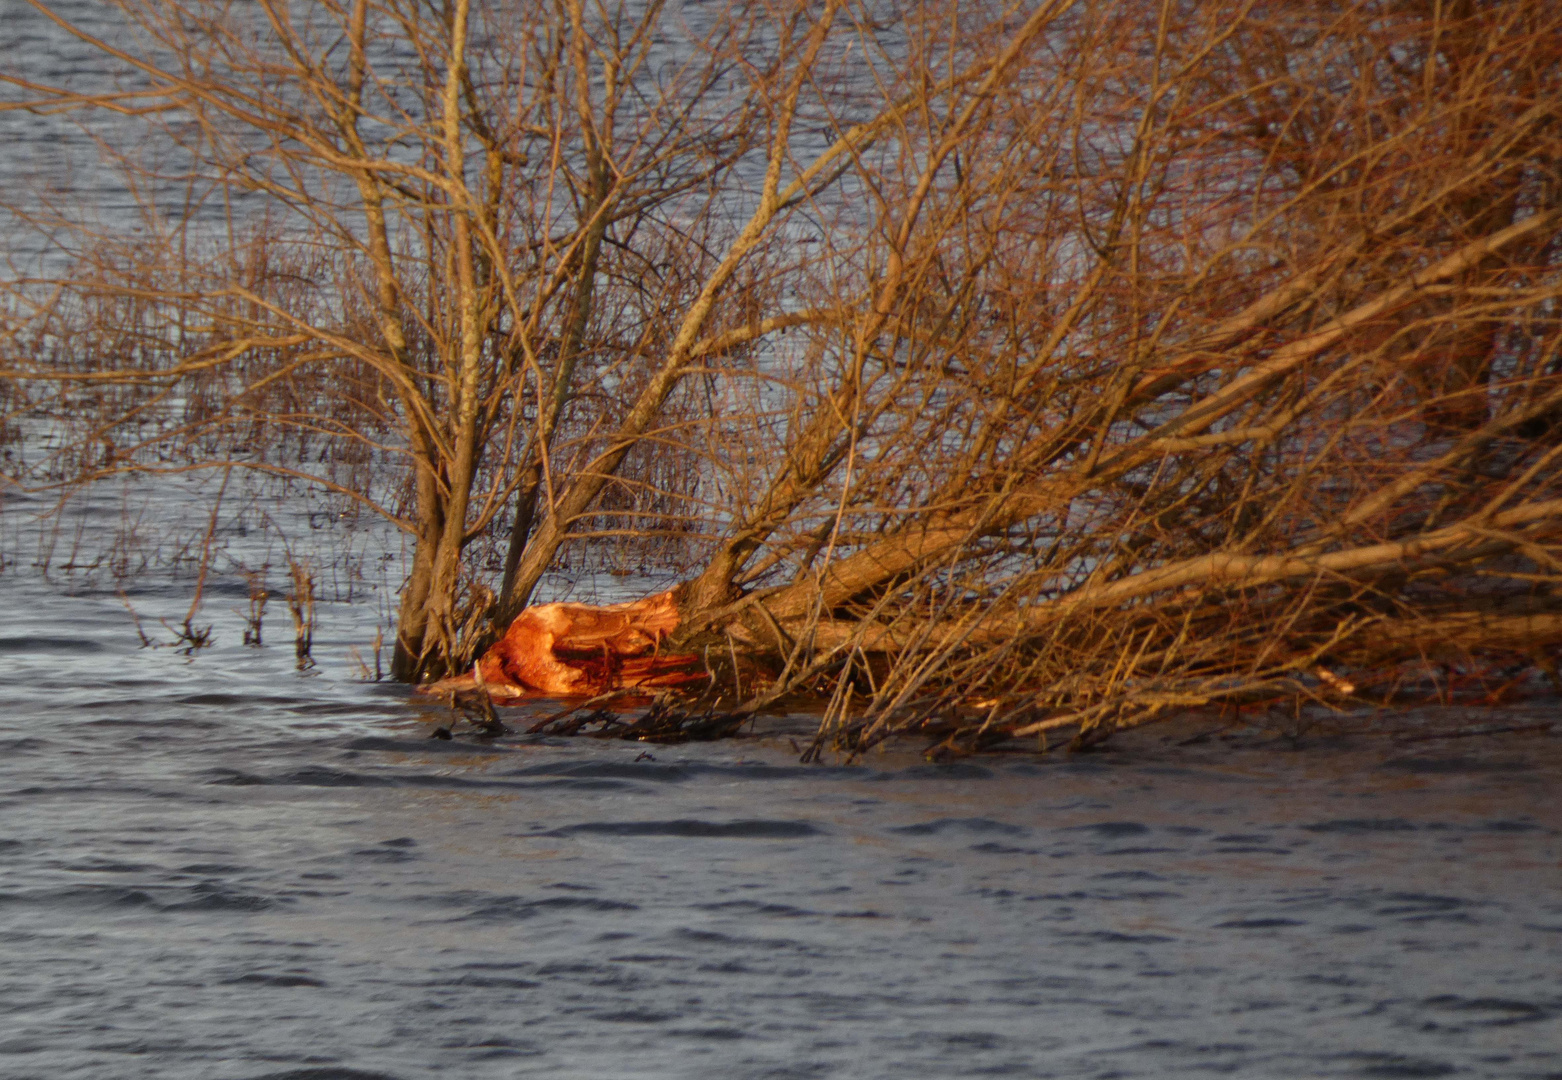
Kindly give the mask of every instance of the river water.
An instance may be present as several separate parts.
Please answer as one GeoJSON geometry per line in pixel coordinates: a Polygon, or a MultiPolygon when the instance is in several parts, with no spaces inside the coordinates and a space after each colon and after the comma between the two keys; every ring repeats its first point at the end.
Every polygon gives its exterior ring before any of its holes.
{"type": "MultiPolygon", "coordinates": [[[[779,1077],[1562,1076],[1562,739],[1545,732],[1459,739],[1310,739],[1300,751],[1255,730],[1174,747],[1211,723],[1147,731],[1110,753],[926,765],[907,747],[854,766],[801,766],[784,730],[724,743],[671,747],[518,737],[429,739],[449,712],[361,674],[346,647],[367,655],[374,604],[326,605],[313,669],[300,673],[281,626],[261,649],[239,644],[240,586],[213,581],[204,609],[217,643],[188,657],[171,646],[143,648],[116,592],[66,587],[15,567],[0,576],[7,618],[0,654],[0,1077],[351,1080],[424,1077],[779,1077]]],[[[135,588],[128,597],[155,640],[188,603],[189,585],[135,588]]],[[[1529,703],[1500,714],[1501,722],[1558,717],[1556,703],[1529,703]]],[[[511,711],[514,726],[551,703],[511,711]]]]}

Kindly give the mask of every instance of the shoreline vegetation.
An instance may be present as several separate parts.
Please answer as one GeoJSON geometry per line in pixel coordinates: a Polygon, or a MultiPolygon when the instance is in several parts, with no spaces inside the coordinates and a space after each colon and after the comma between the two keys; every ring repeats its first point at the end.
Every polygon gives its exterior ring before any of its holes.
{"type": "MultiPolygon", "coordinates": [[[[706,738],[790,701],[821,710],[813,757],[917,735],[944,758],[1010,744],[1083,746],[1172,715],[1497,699],[1558,682],[1562,637],[1562,10],[1544,0],[861,2],[664,3],[660,0],[322,0],[318,3],[108,0],[94,8],[29,0],[24,15],[61,48],[56,71],[24,58],[0,74],[0,123],[27,127],[32,186],[3,193],[10,270],[0,285],[0,467],[8,487],[64,505],[110,480],[212,475],[189,645],[214,535],[233,506],[302,493],[392,528],[409,553],[394,620],[390,674],[465,703],[479,725],[499,725],[493,704],[536,691],[576,695],[549,729],[706,738]],[[678,587],[619,606],[559,605],[538,593],[551,569],[592,552],[659,570],[678,587]],[[617,713],[656,698],[638,734],[617,713]]],[[[314,586],[289,554],[299,664],[307,661],[314,586]]],[[[267,593],[251,588],[256,641],[267,593]]]]}

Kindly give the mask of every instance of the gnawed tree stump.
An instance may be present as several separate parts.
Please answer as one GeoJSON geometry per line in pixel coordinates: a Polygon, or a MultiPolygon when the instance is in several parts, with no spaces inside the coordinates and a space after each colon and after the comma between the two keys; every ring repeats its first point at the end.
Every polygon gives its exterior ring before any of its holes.
{"type": "Polygon", "coordinates": [[[518,697],[533,692],[565,696],[594,694],[613,689],[669,687],[704,679],[706,674],[689,670],[700,659],[692,655],[661,654],[660,646],[681,622],[678,606],[680,590],[674,589],[631,602],[608,605],[553,603],[529,607],[513,620],[503,637],[478,659],[471,674],[436,682],[426,689],[435,693],[456,692],[482,687],[495,698],[518,697]]]}

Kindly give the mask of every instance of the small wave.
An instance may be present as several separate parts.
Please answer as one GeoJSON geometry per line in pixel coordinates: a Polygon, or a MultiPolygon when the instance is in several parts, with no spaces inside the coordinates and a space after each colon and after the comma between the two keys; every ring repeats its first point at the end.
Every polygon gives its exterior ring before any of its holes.
{"type": "Polygon", "coordinates": [[[1418,826],[1402,818],[1389,818],[1385,819],[1338,819],[1299,826],[1305,831],[1317,833],[1367,834],[1376,833],[1415,831],[1418,826]]]}
{"type": "Polygon", "coordinates": [[[232,769],[215,769],[216,778],[206,781],[210,785],[245,786],[267,785],[317,787],[345,787],[388,786],[395,782],[390,779],[316,765],[310,765],[272,777],[259,776],[232,769]]]}
{"type": "Polygon", "coordinates": [[[981,780],[990,779],[995,775],[991,769],[981,766],[968,763],[950,763],[913,766],[896,772],[885,772],[877,778],[886,780],[901,779],[930,780],[981,780]]]}
{"type": "Polygon", "coordinates": [[[87,654],[103,652],[106,646],[89,639],[61,637],[33,636],[8,636],[0,638],[0,653],[13,653],[60,652],[78,654],[87,654]]]}
{"type": "Polygon", "coordinates": [[[428,987],[467,987],[483,989],[532,989],[543,985],[537,981],[523,978],[493,975],[464,975],[453,979],[435,981],[424,984],[428,987]]]}
{"type": "Polygon", "coordinates": [[[807,821],[767,820],[742,820],[727,822],[712,822],[690,819],[657,822],[586,822],[557,829],[545,835],[564,836],[582,834],[634,837],[664,837],[763,839],[788,839],[819,835],[822,830],[807,821]]]}
{"type": "Polygon", "coordinates": [[[146,864],[97,859],[90,859],[79,862],[62,865],[58,868],[67,872],[78,873],[143,873],[161,870],[161,867],[146,864]]]}
{"type": "Polygon", "coordinates": [[[251,700],[239,695],[224,693],[200,693],[174,698],[176,704],[229,706],[246,704],[251,700]]]}
{"type": "Polygon", "coordinates": [[[512,786],[529,790],[560,790],[574,792],[620,791],[637,789],[637,785],[629,781],[600,778],[560,778],[528,783],[519,783],[512,786]]]}
{"type": "Polygon", "coordinates": [[[931,835],[952,831],[982,834],[996,834],[1014,836],[1027,834],[1028,830],[1023,827],[986,818],[942,818],[927,822],[889,828],[889,832],[906,835],[931,835]]]}
{"type": "Polygon", "coordinates": [[[0,740],[0,753],[11,754],[48,749],[51,745],[49,741],[33,737],[25,736],[12,739],[0,740]]]}
{"type": "Polygon", "coordinates": [[[1138,822],[1115,821],[1111,822],[1102,822],[1063,828],[1063,832],[1082,832],[1091,833],[1102,839],[1117,839],[1148,834],[1151,830],[1149,826],[1138,822]]]}
{"type": "Polygon", "coordinates": [[[1067,892],[1062,892],[1028,895],[1023,898],[1027,902],[1047,901],[1052,902],[1110,902],[1125,901],[1142,902],[1150,900],[1181,898],[1184,894],[1166,890],[1122,890],[1118,891],[1106,890],[1072,890],[1067,892]]]}
{"type": "Polygon", "coordinates": [[[699,1028],[675,1029],[666,1033],[669,1035],[706,1041],[728,1042],[741,1040],[749,1037],[749,1033],[737,1028],[729,1027],[716,1027],[712,1028],[699,1028]]]}
{"type": "Polygon", "coordinates": [[[1553,1016],[1552,1011],[1540,1005],[1529,1002],[1489,997],[1467,998],[1456,995],[1442,995],[1424,1000],[1421,1004],[1430,1008],[1462,1014],[1475,1014],[1465,1021],[1483,1026],[1506,1026],[1545,1020],[1553,1016]]]}
{"type": "Polygon", "coordinates": [[[545,776],[567,780],[590,779],[623,780],[642,780],[677,783],[703,778],[761,781],[773,781],[861,779],[865,773],[861,768],[838,766],[790,766],[761,763],[731,763],[687,761],[664,763],[647,761],[635,762],[614,760],[573,763],[551,763],[535,765],[505,773],[509,776],[545,776]]]}
{"type": "Polygon", "coordinates": [[[367,751],[422,755],[435,754],[482,755],[497,755],[514,752],[502,746],[458,740],[447,741],[427,738],[407,739],[378,736],[368,736],[349,740],[339,744],[341,749],[352,751],[367,751]]]}
{"type": "Polygon", "coordinates": [[[302,975],[290,974],[250,973],[223,981],[225,985],[254,985],[284,988],[304,987],[315,988],[325,987],[326,983],[318,979],[302,975]]]}
{"type": "Polygon", "coordinates": [[[452,790],[491,790],[532,791],[554,789],[575,791],[634,790],[636,786],[626,781],[571,779],[544,781],[524,781],[453,776],[442,773],[398,773],[392,778],[381,782],[406,786],[452,790]]]}
{"type": "Polygon", "coordinates": [[[401,863],[415,861],[420,857],[416,854],[401,848],[380,846],[380,847],[353,850],[350,854],[353,858],[363,860],[382,863],[401,863]]]}
{"type": "Polygon", "coordinates": [[[1417,775],[1473,775],[1529,771],[1535,767],[1533,763],[1516,759],[1498,760],[1485,760],[1469,757],[1420,758],[1406,757],[1387,760],[1377,766],[1379,770],[1417,775]]]}
{"type": "Polygon", "coordinates": [[[1401,922],[1414,924],[1439,921],[1460,922],[1470,922],[1474,920],[1469,910],[1478,905],[1462,898],[1431,894],[1396,892],[1376,897],[1375,914],[1382,916],[1395,917],[1401,922]]]}
{"type": "Polygon", "coordinates": [[[471,911],[456,921],[517,921],[529,919],[550,911],[579,911],[600,913],[638,911],[640,906],[630,902],[591,897],[562,896],[539,899],[526,899],[518,897],[498,898],[471,911]]]}
{"type": "Polygon", "coordinates": [[[300,698],[272,698],[269,703],[287,707],[289,713],[296,716],[342,716],[361,717],[365,711],[365,703],[358,701],[337,702],[300,698]]]}
{"type": "Polygon", "coordinates": [[[84,906],[102,908],[121,908],[154,907],[156,903],[150,893],[140,889],[102,885],[86,885],[65,889],[47,889],[0,893],[0,905],[52,907],[59,906],[84,906]]]}
{"type": "Polygon", "coordinates": [[[1167,880],[1164,876],[1148,871],[1140,870],[1118,870],[1092,875],[1097,880],[1163,882],[1167,880]]]}
{"type": "Polygon", "coordinates": [[[477,1042],[457,1037],[444,1040],[439,1044],[442,1049],[459,1049],[471,1051],[467,1058],[471,1060],[485,1060],[506,1057],[529,1057],[542,1056],[547,1052],[545,1048],[531,1042],[492,1037],[477,1042]]]}
{"type": "Polygon", "coordinates": [[[1152,944],[1176,941],[1175,937],[1157,934],[1133,934],[1107,930],[1071,932],[1059,936],[1091,942],[1117,944],[1152,944]]]}
{"type": "Polygon", "coordinates": [[[968,850],[985,854],[1000,855],[1015,855],[1020,854],[1033,855],[1042,853],[1040,849],[1020,847],[991,841],[970,846],[968,850]]]}
{"type": "Polygon", "coordinates": [[[778,917],[793,917],[812,916],[819,913],[813,911],[782,904],[745,900],[732,900],[694,905],[699,909],[714,911],[739,911],[751,914],[778,917]]]}
{"type": "Polygon", "coordinates": [[[591,1019],[615,1023],[631,1023],[660,1024],[677,1018],[679,1014],[640,1009],[628,1009],[590,1014],[591,1019]]]}
{"type": "Polygon", "coordinates": [[[1215,924],[1216,929],[1274,929],[1307,925],[1303,921],[1281,918],[1252,918],[1230,920],[1215,924]]]}
{"type": "Polygon", "coordinates": [[[61,784],[53,786],[34,785],[5,792],[5,796],[30,798],[66,795],[93,798],[108,796],[127,795],[135,797],[148,797],[163,800],[181,800],[188,797],[181,792],[155,788],[138,784],[85,783],[81,784],[61,784]]]}
{"type": "Polygon", "coordinates": [[[1292,849],[1284,848],[1260,846],[1222,846],[1213,849],[1213,854],[1226,855],[1253,854],[1289,855],[1294,853],[1292,849]]]}
{"type": "Polygon", "coordinates": [[[53,1048],[56,1044],[47,1040],[28,1038],[15,1038],[13,1039],[0,1039],[0,1055],[25,1055],[43,1053],[53,1048]]]}
{"type": "MultiPolygon", "coordinates": [[[[154,732],[163,733],[171,729],[195,731],[212,731],[221,729],[224,725],[216,720],[177,716],[160,715],[153,717],[136,717],[114,716],[82,721],[80,727],[100,729],[143,729],[154,732]]],[[[140,736],[146,739],[153,736],[140,736]]]]}
{"type": "Polygon", "coordinates": [[[119,886],[92,884],[60,889],[42,889],[0,894],[0,905],[55,907],[64,906],[103,909],[145,909],[161,913],[213,912],[252,913],[271,909],[284,901],[269,896],[240,892],[212,882],[202,882],[192,886],[179,888],[119,886]]]}
{"type": "Polygon", "coordinates": [[[579,764],[545,764],[509,771],[502,775],[521,777],[526,776],[631,780],[650,780],[662,782],[681,782],[693,778],[694,771],[683,766],[670,764],[593,761],[579,764]]]}
{"type": "Polygon", "coordinates": [[[217,774],[215,778],[207,781],[207,785],[232,786],[255,786],[268,784],[273,782],[266,778],[236,770],[223,768],[210,771],[217,774]]]}
{"type": "Polygon", "coordinates": [[[1186,849],[1155,846],[1138,846],[1136,847],[1127,847],[1106,849],[1101,854],[1111,856],[1129,856],[1178,853],[1186,849]]]}
{"type": "Polygon", "coordinates": [[[1357,1053],[1346,1057],[1367,1062],[1354,1075],[1381,1080],[1391,1080],[1395,1078],[1431,1078],[1450,1075],[1458,1071],[1455,1066],[1442,1062],[1391,1054],[1357,1053]]]}
{"type": "MultiPolygon", "coordinates": [[[[802,942],[783,938],[756,938],[731,935],[715,931],[680,927],[672,936],[699,946],[710,947],[727,954],[737,950],[756,948],[777,951],[813,952],[814,948],[802,942]]],[[[735,963],[742,963],[728,955],[728,961],[735,963]]]]}
{"type": "Polygon", "coordinates": [[[1555,830],[1547,830],[1538,824],[1530,821],[1514,820],[1496,820],[1483,823],[1479,828],[1482,831],[1500,833],[1523,833],[1541,831],[1555,832],[1555,830]]]}
{"type": "Polygon", "coordinates": [[[243,892],[205,881],[188,890],[193,898],[170,904],[161,905],[161,910],[169,912],[223,912],[246,913],[265,911],[276,907],[281,901],[276,898],[243,892]]]}

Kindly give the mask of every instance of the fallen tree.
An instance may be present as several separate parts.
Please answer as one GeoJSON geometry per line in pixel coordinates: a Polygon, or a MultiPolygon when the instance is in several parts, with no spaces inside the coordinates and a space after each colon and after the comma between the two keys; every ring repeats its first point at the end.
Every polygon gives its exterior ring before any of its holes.
{"type": "Polygon", "coordinates": [[[874,173],[876,247],[861,308],[832,327],[811,329],[812,382],[784,422],[779,449],[683,597],[666,649],[741,650],[749,659],[750,707],[806,689],[828,694],[827,737],[852,748],[931,723],[951,747],[1065,729],[1099,734],[1183,707],[1280,699],[1340,700],[1362,671],[1417,660],[1518,658],[1545,666],[1562,636],[1559,488],[1558,185],[1557,22],[1538,8],[1319,6],[1195,12],[1168,5],[1112,17],[1099,9],[1069,26],[1076,65],[1044,83],[982,84],[979,108],[929,107],[922,152],[874,173]],[[1348,129],[1359,113],[1383,122],[1348,129]]]}

